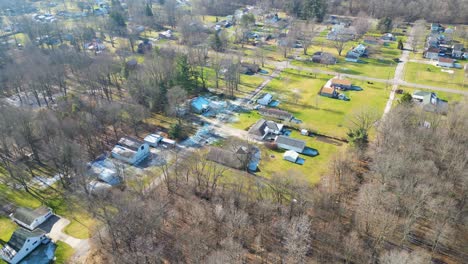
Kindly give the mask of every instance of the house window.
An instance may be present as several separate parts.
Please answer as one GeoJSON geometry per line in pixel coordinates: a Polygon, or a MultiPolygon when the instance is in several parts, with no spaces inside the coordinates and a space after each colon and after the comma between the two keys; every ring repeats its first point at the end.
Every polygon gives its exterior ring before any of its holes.
{"type": "Polygon", "coordinates": [[[32,244],[34,245],[37,244],[38,241],[36,241],[32,244]]]}
{"type": "Polygon", "coordinates": [[[26,251],[29,251],[29,248],[26,248],[26,251]]]}

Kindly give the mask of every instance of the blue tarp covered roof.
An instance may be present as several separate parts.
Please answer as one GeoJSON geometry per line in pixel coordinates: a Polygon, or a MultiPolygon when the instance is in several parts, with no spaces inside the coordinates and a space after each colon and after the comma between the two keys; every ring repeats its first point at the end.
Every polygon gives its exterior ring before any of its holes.
{"type": "Polygon", "coordinates": [[[210,105],[210,101],[203,97],[196,97],[198,98],[193,99],[191,103],[192,109],[193,107],[195,111],[201,112],[207,109],[208,109],[209,105],[210,105]]]}

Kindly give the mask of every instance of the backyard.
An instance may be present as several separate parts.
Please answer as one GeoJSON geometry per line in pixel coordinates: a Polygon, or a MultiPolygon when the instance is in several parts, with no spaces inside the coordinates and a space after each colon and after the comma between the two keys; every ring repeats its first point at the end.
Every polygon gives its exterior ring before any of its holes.
{"type": "Polygon", "coordinates": [[[446,69],[431,65],[424,64],[412,62],[408,62],[405,67],[405,81],[412,83],[449,88],[460,90],[466,90],[467,86],[464,82],[465,77],[463,69],[446,69]],[[443,72],[443,70],[448,71],[450,72],[443,72]]]}
{"type": "Polygon", "coordinates": [[[301,135],[298,131],[292,131],[290,137],[306,141],[307,147],[315,149],[319,152],[319,156],[312,157],[301,155],[299,156],[305,160],[304,166],[290,162],[283,159],[284,150],[272,150],[265,148],[262,150],[266,152],[260,164],[260,170],[257,174],[267,178],[276,173],[286,173],[289,175],[294,174],[298,174],[298,176],[303,176],[306,180],[312,184],[318,183],[320,179],[329,169],[330,162],[334,155],[346,148],[347,144],[337,141],[321,137],[309,137],[301,135]]]}

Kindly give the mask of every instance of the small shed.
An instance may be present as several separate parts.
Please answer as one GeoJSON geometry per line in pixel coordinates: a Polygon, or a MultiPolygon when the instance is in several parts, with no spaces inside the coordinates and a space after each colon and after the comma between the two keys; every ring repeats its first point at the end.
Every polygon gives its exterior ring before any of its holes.
{"type": "Polygon", "coordinates": [[[163,137],[159,135],[155,134],[150,134],[144,138],[144,142],[146,142],[149,146],[153,147],[157,147],[159,143],[163,140],[163,137]]]}
{"type": "Polygon", "coordinates": [[[263,95],[263,97],[257,100],[257,103],[261,105],[265,106],[269,105],[273,98],[273,96],[271,94],[267,93],[263,95]]]}
{"type": "Polygon", "coordinates": [[[299,158],[299,154],[296,152],[292,150],[288,150],[290,151],[286,151],[283,156],[283,159],[291,162],[296,163],[297,159],[299,158]]]}
{"type": "Polygon", "coordinates": [[[192,98],[191,105],[192,111],[198,114],[202,114],[207,112],[210,108],[210,102],[209,100],[205,98],[200,96],[193,99],[192,98]]]}

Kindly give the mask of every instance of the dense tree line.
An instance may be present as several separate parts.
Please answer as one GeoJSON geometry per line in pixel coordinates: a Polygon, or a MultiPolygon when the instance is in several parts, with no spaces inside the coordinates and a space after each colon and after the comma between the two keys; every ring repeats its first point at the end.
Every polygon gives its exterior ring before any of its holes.
{"type": "Polygon", "coordinates": [[[174,167],[162,167],[163,183],[158,189],[150,191],[144,186],[123,192],[119,191],[92,198],[90,206],[95,214],[104,224],[94,238],[97,249],[87,262],[130,263],[188,262],[203,263],[240,263],[251,262],[274,263],[424,263],[431,262],[461,263],[468,257],[466,216],[468,192],[467,171],[467,136],[468,120],[465,114],[468,106],[465,102],[449,113],[447,118],[432,115],[406,104],[401,104],[383,120],[378,129],[377,140],[365,150],[354,150],[338,155],[331,164],[331,173],[317,186],[311,187],[301,180],[305,176],[293,171],[279,172],[268,179],[259,179],[237,173],[235,181],[230,180],[226,169],[206,160],[204,153],[197,153],[189,158],[176,159],[174,167]]]}

